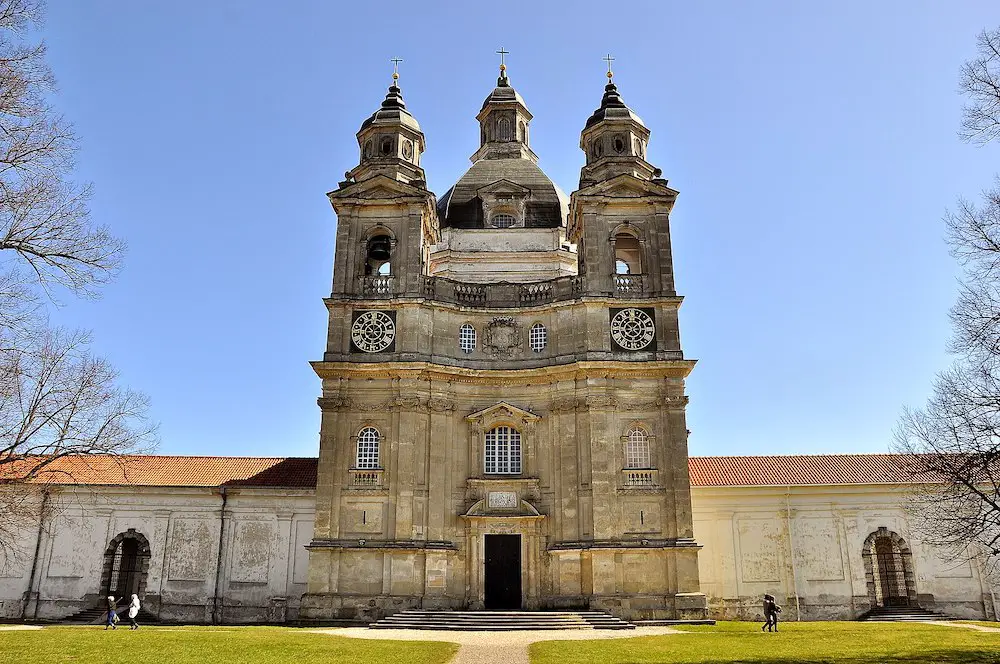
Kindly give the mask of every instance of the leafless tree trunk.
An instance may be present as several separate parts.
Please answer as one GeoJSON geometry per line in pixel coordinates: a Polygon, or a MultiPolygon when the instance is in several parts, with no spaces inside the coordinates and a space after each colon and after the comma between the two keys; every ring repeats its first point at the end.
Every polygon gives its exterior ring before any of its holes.
{"type": "MultiPolygon", "coordinates": [[[[923,408],[905,410],[895,435],[897,450],[906,454],[915,476],[938,478],[939,483],[925,484],[911,498],[911,513],[918,538],[946,548],[954,556],[973,555],[996,581],[1000,581],[1000,177],[993,188],[984,192],[980,204],[960,200],[957,210],[946,214],[945,221],[952,255],[964,266],[959,297],[950,314],[954,332],[949,348],[957,357],[952,367],[937,377],[932,396],[923,408]]],[[[978,35],[979,55],[961,67],[961,89],[967,96],[960,135],[967,140],[984,145],[1000,136],[1000,28],[978,35]]]]}
{"type": "Polygon", "coordinates": [[[100,286],[117,274],[125,244],[92,221],[87,204],[90,187],[73,182],[71,175],[78,142],[72,129],[46,102],[55,82],[44,59],[45,45],[24,43],[25,31],[40,24],[43,0],[0,0],[0,567],[16,553],[23,530],[39,519],[41,475],[54,473],[61,459],[69,455],[118,454],[148,449],[155,441],[155,427],[147,420],[147,397],[116,385],[116,373],[106,361],[91,354],[87,333],[48,329],[44,305],[55,302],[60,290],[84,297],[98,296],[100,286]]]}

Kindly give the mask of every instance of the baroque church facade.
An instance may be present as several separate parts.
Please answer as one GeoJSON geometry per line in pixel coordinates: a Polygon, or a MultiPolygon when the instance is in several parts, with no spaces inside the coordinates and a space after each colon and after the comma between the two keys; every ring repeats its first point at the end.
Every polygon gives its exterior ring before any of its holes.
{"type": "Polygon", "coordinates": [[[439,200],[428,188],[420,163],[425,139],[394,80],[383,103],[358,131],[359,162],[329,197],[338,218],[326,352],[312,365],[322,382],[319,458],[151,457],[63,457],[31,482],[40,485],[40,518],[9,548],[0,548],[0,620],[61,620],[100,606],[103,597],[139,595],[148,614],[163,621],[205,623],[366,622],[407,609],[594,609],[632,620],[702,618],[759,619],[762,594],[776,595],[787,619],[854,619],[878,607],[919,607],[965,618],[998,618],[997,589],[976,558],[950,556],[915,539],[904,505],[914,480],[894,455],[688,458],[685,381],[695,364],[681,351],[670,237],[670,215],[677,193],[646,158],[650,132],[624,102],[610,76],[598,109],[580,124],[585,161],[577,190],[567,197],[540,169],[530,143],[532,115],[502,69],[479,114],[480,142],[471,167],[439,200]]]}
{"type": "Polygon", "coordinates": [[[588,606],[631,617],[704,618],[706,604],[698,580],[698,545],[693,537],[687,451],[684,380],[694,366],[681,349],[668,220],[677,194],[645,158],[650,132],[623,101],[610,75],[600,106],[584,124],[580,144],[586,156],[578,189],[567,198],[539,167],[530,143],[532,115],[501,66],[500,77],[479,111],[480,141],[469,170],[438,200],[428,188],[420,162],[426,141],[394,81],[383,103],[358,131],[360,162],[329,197],[339,219],[326,353],[313,367],[322,380],[320,443],[315,536],[309,546],[309,586],[301,607],[305,618],[335,618],[413,608],[536,609],[588,606]]]}

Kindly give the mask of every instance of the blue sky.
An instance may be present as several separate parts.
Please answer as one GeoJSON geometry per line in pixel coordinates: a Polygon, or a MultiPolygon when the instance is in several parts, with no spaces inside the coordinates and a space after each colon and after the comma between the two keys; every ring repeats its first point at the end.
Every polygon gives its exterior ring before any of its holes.
{"type": "Polygon", "coordinates": [[[923,403],[936,372],[947,366],[948,311],[956,290],[957,268],[943,241],[942,213],[960,196],[975,198],[999,170],[998,145],[977,149],[956,138],[962,100],[957,92],[957,68],[974,53],[977,32],[1000,24],[996,1],[539,3],[123,2],[51,2],[44,34],[60,90],[54,101],[82,137],[77,177],[94,183],[93,216],[130,242],[125,271],[98,302],[65,299],[54,320],[94,330],[98,350],[119,366],[123,382],[150,395],[165,454],[316,455],[319,382],[307,364],[323,352],[336,220],[325,196],[357,161],[356,130],[384,97],[394,55],[400,56],[403,96],[426,133],[428,185],[440,195],[466,170],[479,139],[475,114],[495,82],[498,46],[507,47],[510,78],[533,112],[532,141],[542,167],[567,193],[575,189],[583,160],[578,133],[603,94],[604,53],[614,53],[618,89],[653,132],[648,157],[681,193],[672,220],[684,349],[700,362],[688,383],[692,455],[885,451],[902,406],[923,403]]]}

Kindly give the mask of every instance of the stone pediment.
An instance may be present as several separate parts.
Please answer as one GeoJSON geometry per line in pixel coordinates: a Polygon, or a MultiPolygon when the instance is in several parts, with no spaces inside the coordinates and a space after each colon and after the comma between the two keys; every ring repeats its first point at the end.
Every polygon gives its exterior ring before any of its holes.
{"type": "Polygon", "coordinates": [[[502,401],[494,405],[479,411],[473,413],[467,416],[466,420],[471,422],[501,419],[509,419],[522,422],[536,422],[540,417],[530,412],[502,401]]]}
{"type": "Polygon", "coordinates": [[[384,175],[378,175],[364,181],[347,184],[339,189],[328,193],[330,199],[338,199],[351,198],[367,200],[375,200],[394,199],[417,196],[424,198],[430,193],[425,190],[399,181],[384,175]]]}
{"type": "Polygon", "coordinates": [[[528,502],[517,498],[517,494],[513,494],[510,502],[506,502],[507,492],[491,492],[487,498],[478,501],[471,506],[466,513],[460,516],[467,517],[496,517],[500,518],[523,517],[536,517],[543,518],[536,508],[528,502]]]}
{"type": "Polygon", "coordinates": [[[477,194],[482,198],[489,196],[500,196],[505,195],[522,197],[530,195],[530,189],[509,180],[503,179],[477,189],[477,194]]]}
{"type": "Polygon", "coordinates": [[[654,181],[641,179],[627,174],[623,174],[609,180],[596,183],[575,192],[575,196],[601,196],[613,198],[635,198],[649,196],[667,196],[674,197],[679,193],[667,186],[664,181],[654,181]]]}

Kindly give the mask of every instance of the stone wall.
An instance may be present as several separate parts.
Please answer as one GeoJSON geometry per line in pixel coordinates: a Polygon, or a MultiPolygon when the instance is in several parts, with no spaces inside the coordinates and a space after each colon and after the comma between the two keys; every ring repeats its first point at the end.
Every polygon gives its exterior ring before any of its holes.
{"type": "Polygon", "coordinates": [[[996,616],[988,580],[982,577],[976,560],[954,559],[941,550],[913,539],[903,506],[907,488],[898,484],[865,486],[723,487],[694,487],[692,494],[695,538],[704,547],[699,556],[701,586],[709,601],[709,615],[718,619],[762,619],[762,594],[769,593],[778,598],[784,620],[854,619],[871,609],[874,600],[870,563],[867,568],[863,554],[865,541],[881,528],[898,536],[909,548],[912,566],[911,591],[920,607],[963,618],[978,619],[996,616]]]}
{"type": "Polygon", "coordinates": [[[227,489],[225,505],[219,488],[147,487],[53,487],[52,502],[56,513],[44,523],[39,541],[38,531],[24,532],[18,552],[0,568],[0,619],[59,619],[100,604],[108,545],[119,535],[133,531],[150,545],[142,596],[145,609],[162,620],[201,623],[222,622],[280,623],[296,617],[307,579],[307,545],[313,534],[314,497],[313,491],[270,489],[227,489]]]}

